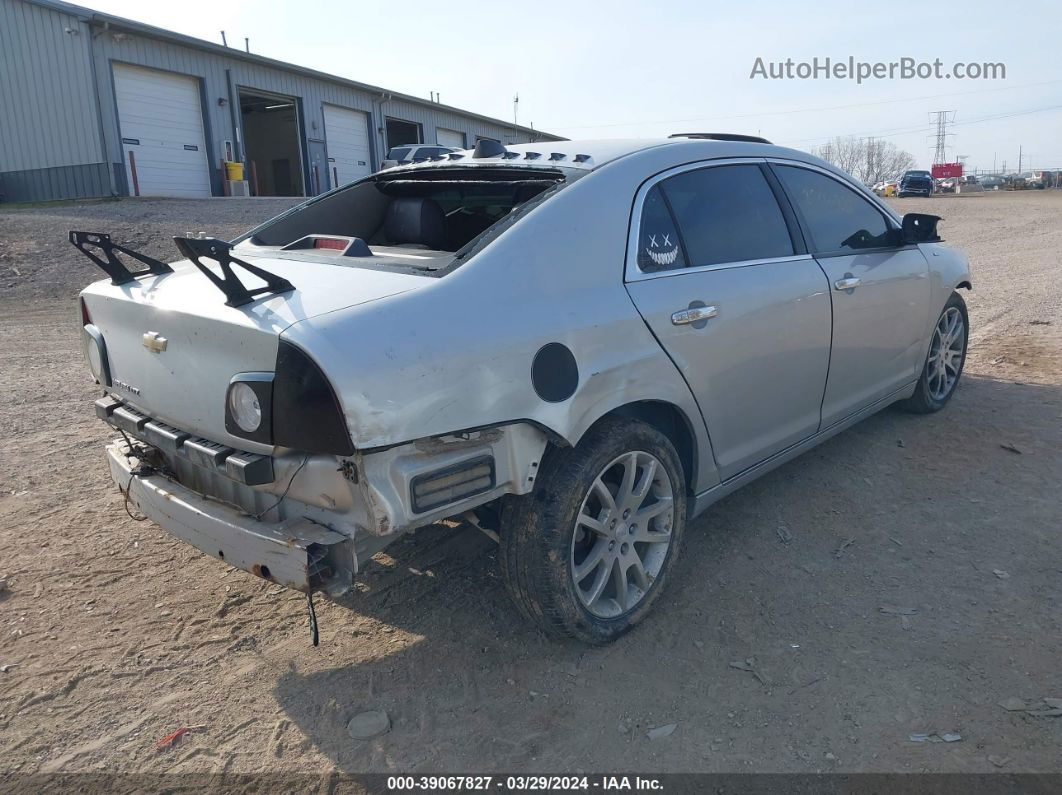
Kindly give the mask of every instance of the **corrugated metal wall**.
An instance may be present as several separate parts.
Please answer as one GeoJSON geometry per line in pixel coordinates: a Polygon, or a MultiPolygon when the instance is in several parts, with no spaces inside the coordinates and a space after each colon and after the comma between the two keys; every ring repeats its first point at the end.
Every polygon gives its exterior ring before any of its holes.
{"type": "Polygon", "coordinates": [[[0,181],[0,191],[9,199],[32,200],[106,195],[110,193],[109,166],[103,152],[90,53],[91,29],[76,17],[17,0],[0,0],[0,181]]]}
{"type": "MultiPolygon", "coordinates": [[[[372,122],[371,136],[375,166],[382,160],[384,140],[381,130],[387,116],[419,123],[425,141],[434,143],[437,126],[464,132],[470,145],[481,135],[508,142],[525,142],[530,139],[523,133],[515,137],[513,127],[494,124],[447,110],[397,99],[388,99],[347,85],[226,56],[223,52],[204,51],[178,44],[123,32],[105,32],[95,40],[94,51],[103,119],[116,119],[113,89],[113,63],[126,63],[155,68],[200,78],[204,89],[204,118],[216,191],[220,189],[220,160],[224,142],[242,139],[233,132],[233,107],[238,108],[238,89],[251,89],[300,98],[303,127],[307,139],[327,141],[322,105],[329,104],[370,113],[372,122]]],[[[117,125],[104,124],[108,156],[116,163],[121,162],[122,154],[117,125]]],[[[312,184],[311,174],[306,173],[307,184],[312,184]]]]}
{"type": "MultiPolygon", "coordinates": [[[[113,27],[91,26],[66,13],[19,0],[0,0],[0,186],[7,200],[35,200],[126,192],[112,68],[114,63],[128,63],[192,76],[200,79],[212,186],[216,196],[221,193],[220,161],[226,139],[243,151],[233,125],[239,120],[237,90],[244,88],[297,97],[303,118],[304,151],[327,140],[322,108],[325,103],[370,113],[374,164],[377,168],[384,153],[385,116],[420,123],[424,142],[435,143],[437,127],[464,132],[469,146],[481,135],[508,143],[528,141],[527,133],[441,107],[385,97],[355,86],[244,59],[213,48],[204,49],[113,27]],[[62,167],[96,165],[94,180],[87,180],[84,168],[66,173],[62,167]],[[37,186],[28,197],[9,188],[31,183],[37,186]],[[35,169],[55,169],[51,176],[10,173],[35,169]],[[64,32],[67,27],[78,31],[75,36],[64,32]]],[[[313,185],[312,175],[304,168],[307,184],[313,185]]],[[[328,188],[326,168],[322,188],[328,188]]]]}

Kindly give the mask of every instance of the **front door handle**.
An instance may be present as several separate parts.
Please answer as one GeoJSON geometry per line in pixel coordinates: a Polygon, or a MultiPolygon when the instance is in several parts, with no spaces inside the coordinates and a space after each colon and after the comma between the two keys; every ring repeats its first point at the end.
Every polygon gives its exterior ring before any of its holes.
{"type": "Polygon", "coordinates": [[[685,325],[694,323],[712,318],[718,315],[718,309],[714,306],[702,306],[698,307],[693,307],[673,313],[671,317],[671,322],[675,325],[685,325]]]}
{"type": "Polygon", "coordinates": [[[834,284],[834,288],[839,291],[850,290],[860,286],[861,282],[860,278],[856,277],[847,277],[837,280],[834,284]]]}

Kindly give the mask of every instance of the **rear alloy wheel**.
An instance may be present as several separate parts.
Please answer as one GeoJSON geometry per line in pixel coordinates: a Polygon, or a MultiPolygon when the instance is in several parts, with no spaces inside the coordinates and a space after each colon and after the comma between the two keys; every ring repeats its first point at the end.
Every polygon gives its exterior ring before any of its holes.
{"type": "Polygon", "coordinates": [[[674,523],[673,488],[662,463],[650,453],[636,451],[623,454],[607,465],[591,486],[584,499],[573,531],[569,566],[577,595],[588,612],[600,618],[615,618],[631,611],[648,593],[667,559],[672,539],[671,529],[674,523]]]}
{"type": "Polygon", "coordinates": [[[575,449],[555,449],[547,456],[533,494],[511,500],[503,518],[501,568],[509,592],[524,614],[550,634],[577,638],[594,644],[609,642],[633,627],[648,611],[663,588],[678,553],[685,524],[686,506],[684,472],[674,447],[665,435],[642,422],[610,417],[595,425],[575,449]]]}
{"type": "Polygon", "coordinates": [[[967,350],[969,327],[967,309],[961,296],[954,292],[942,311],[934,328],[929,350],[922,374],[912,397],[901,403],[902,407],[916,413],[928,413],[939,411],[951,398],[959,382],[963,369],[967,350]]]}

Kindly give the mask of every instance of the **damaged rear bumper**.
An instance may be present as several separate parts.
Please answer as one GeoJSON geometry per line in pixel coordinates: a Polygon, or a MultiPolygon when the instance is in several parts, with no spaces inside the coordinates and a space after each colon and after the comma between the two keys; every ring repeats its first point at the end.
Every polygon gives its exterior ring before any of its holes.
{"type": "Polygon", "coordinates": [[[290,588],[304,592],[323,591],[334,597],[349,591],[358,568],[353,540],[302,517],[274,523],[260,521],[230,506],[202,496],[159,474],[133,474],[141,462],[119,441],[107,446],[107,455],[112,478],[138,510],[170,534],[231,565],[290,588]]]}

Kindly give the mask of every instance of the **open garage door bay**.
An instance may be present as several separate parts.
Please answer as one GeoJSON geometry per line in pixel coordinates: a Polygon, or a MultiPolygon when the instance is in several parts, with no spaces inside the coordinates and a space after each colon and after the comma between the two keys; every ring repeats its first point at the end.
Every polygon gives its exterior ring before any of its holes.
{"type": "Polygon", "coordinates": [[[130,194],[192,198],[211,196],[211,190],[199,86],[196,78],[116,63],[113,68],[115,90],[124,162],[130,194]]]}
{"type": "Polygon", "coordinates": [[[324,105],[325,131],[331,181],[334,187],[352,182],[370,174],[372,170],[370,151],[368,115],[362,112],[329,105],[324,105]]]}

